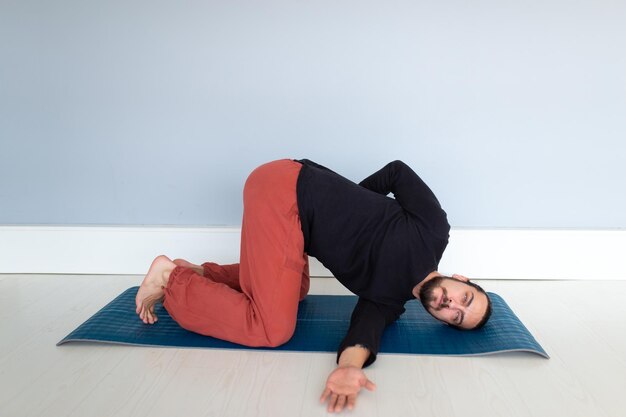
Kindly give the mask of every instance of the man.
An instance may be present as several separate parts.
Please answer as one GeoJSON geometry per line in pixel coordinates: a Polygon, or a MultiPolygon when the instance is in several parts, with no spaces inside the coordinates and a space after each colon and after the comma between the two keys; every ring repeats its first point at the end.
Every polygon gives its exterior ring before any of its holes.
{"type": "Polygon", "coordinates": [[[173,319],[186,329],[248,346],[278,346],[288,341],[293,334],[299,301],[305,297],[309,288],[308,255],[316,256],[344,286],[359,296],[347,334],[338,349],[336,369],[329,375],[320,402],[329,400],[328,411],[340,411],[345,407],[353,409],[360,388],[375,389],[374,383],[367,379],[363,369],[375,361],[384,328],[400,317],[407,301],[418,297],[430,315],[458,329],[473,329],[483,326],[491,313],[490,300],[484,291],[461,275],[444,277],[436,270],[448,241],[450,227],[446,215],[433,193],[411,168],[399,160],[392,162],[357,184],[314,162],[305,160],[281,160],[262,165],[250,174],[244,187],[244,210],[239,264],[219,265],[209,262],[199,265],[160,256],[155,259],[137,294],[137,313],[145,323],[155,323],[154,304],[161,300],[173,319]]]}

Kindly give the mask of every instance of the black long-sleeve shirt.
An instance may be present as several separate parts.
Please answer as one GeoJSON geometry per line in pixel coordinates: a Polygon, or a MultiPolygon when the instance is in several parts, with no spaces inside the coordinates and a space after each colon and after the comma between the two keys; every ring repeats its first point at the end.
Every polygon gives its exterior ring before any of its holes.
{"type": "Polygon", "coordinates": [[[297,183],[297,199],[306,252],[315,257],[347,288],[360,298],[352,314],[349,330],[338,349],[337,361],[345,348],[359,344],[369,348],[370,355],[363,367],[367,367],[375,361],[384,327],[396,320],[405,311],[404,304],[414,297],[412,289],[437,267],[448,241],[450,227],[445,213],[432,191],[409,166],[401,161],[394,161],[357,184],[327,168],[306,159],[297,161],[303,164],[297,183]],[[387,197],[392,192],[395,198],[387,197]]]}

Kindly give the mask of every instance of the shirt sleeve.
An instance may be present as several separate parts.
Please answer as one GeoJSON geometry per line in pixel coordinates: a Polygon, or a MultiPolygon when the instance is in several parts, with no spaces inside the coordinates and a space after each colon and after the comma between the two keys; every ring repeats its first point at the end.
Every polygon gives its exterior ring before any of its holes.
{"type": "Polygon", "coordinates": [[[399,159],[388,164],[358,184],[379,194],[386,195],[392,192],[396,200],[405,211],[425,225],[447,237],[450,228],[446,214],[433,192],[415,172],[406,164],[399,159]]]}
{"type": "Polygon", "coordinates": [[[353,311],[350,326],[347,334],[339,346],[337,354],[337,364],[343,351],[348,347],[357,345],[361,345],[369,349],[370,354],[363,366],[364,368],[372,364],[376,359],[377,354],[379,350],[381,337],[386,326],[398,319],[405,310],[403,307],[395,307],[373,302],[360,297],[353,311]]]}

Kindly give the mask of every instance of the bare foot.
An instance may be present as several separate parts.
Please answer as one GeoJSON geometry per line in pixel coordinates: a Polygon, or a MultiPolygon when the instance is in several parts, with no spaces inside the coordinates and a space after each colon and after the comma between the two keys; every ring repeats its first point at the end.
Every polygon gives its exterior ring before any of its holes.
{"type": "Polygon", "coordinates": [[[158,319],[154,312],[154,305],[162,300],[164,295],[164,289],[167,284],[170,274],[176,266],[170,259],[162,255],[154,259],[147,274],[144,279],[137,293],[136,300],[136,312],[144,323],[154,324],[158,319]]]}
{"type": "Polygon", "coordinates": [[[202,275],[204,274],[204,270],[202,266],[191,263],[183,259],[176,259],[172,262],[179,266],[188,268],[194,270],[197,274],[202,275]]]}

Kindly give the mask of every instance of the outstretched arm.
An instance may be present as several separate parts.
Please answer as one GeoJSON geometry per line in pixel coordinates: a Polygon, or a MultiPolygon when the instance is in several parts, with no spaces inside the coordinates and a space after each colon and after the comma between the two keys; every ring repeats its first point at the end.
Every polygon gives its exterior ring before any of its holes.
{"type": "Polygon", "coordinates": [[[378,351],[381,337],[385,327],[390,323],[394,321],[404,312],[404,308],[384,305],[360,298],[352,314],[350,327],[338,350],[337,367],[328,377],[324,391],[319,401],[325,402],[329,397],[328,412],[341,411],[345,405],[351,410],[355,404],[357,394],[364,387],[370,391],[375,389],[375,384],[367,378],[362,369],[375,362],[378,351]]]}

